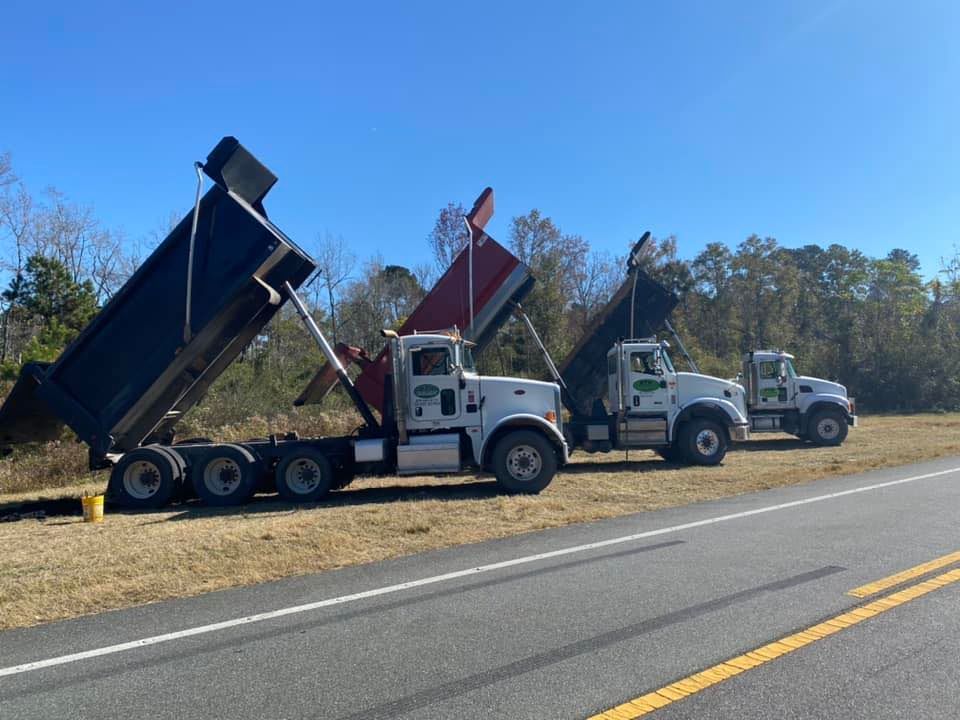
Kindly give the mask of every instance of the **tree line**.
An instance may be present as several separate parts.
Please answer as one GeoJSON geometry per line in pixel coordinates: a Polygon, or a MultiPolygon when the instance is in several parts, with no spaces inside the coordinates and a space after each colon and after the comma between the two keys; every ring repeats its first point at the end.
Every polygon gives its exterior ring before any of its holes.
{"type": "MultiPolygon", "coordinates": [[[[671,319],[701,371],[727,378],[737,374],[741,353],[753,349],[781,349],[794,353],[801,373],[839,380],[857,397],[860,408],[878,412],[960,408],[960,254],[946,260],[934,280],[924,280],[916,254],[896,248],[880,259],[840,245],[786,248],[772,238],[752,235],[735,247],[712,242],[691,259],[680,258],[675,236],[647,242],[644,269],[680,299],[671,319]]],[[[54,359],[131,274],[144,254],[141,243],[133,243],[98,220],[92,209],[71,202],[55,189],[36,196],[17,178],[8,155],[0,155],[0,265],[6,285],[0,294],[0,375],[9,387],[24,362],[54,359]]],[[[424,228],[432,263],[409,267],[386,263],[381,255],[359,258],[344,238],[325,233],[306,245],[318,263],[318,271],[302,288],[316,318],[334,340],[360,346],[375,354],[382,344],[380,329],[399,326],[466,243],[463,206],[452,202],[438,212],[434,228],[424,228]]],[[[595,316],[626,277],[626,242],[621,255],[594,248],[580,235],[563,232],[557,222],[535,209],[511,219],[503,244],[532,269],[537,281],[524,306],[552,356],[559,362],[590,327],[595,316]]],[[[226,371],[198,410],[206,426],[241,422],[251,414],[284,413],[320,364],[319,354],[291,311],[284,309],[226,371]]],[[[510,320],[480,358],[481,369],[488,373],[547,377],[540,355],[520,324],[510,320]]],[[[155,246],[172,224],[144,243],[155,246]]],[[[343,407],[343,397],[330,399],[334,407],[343,407]]]]}

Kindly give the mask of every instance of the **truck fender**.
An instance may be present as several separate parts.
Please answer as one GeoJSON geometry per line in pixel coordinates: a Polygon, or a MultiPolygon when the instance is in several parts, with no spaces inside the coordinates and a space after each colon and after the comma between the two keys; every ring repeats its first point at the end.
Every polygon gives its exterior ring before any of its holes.
{"type": "Polygon", "coordinates": [[[800,429],[801,433],[806,433],[809,420],[815,413],[824,408],[835,408],[840,410],[848,421],[850,421],[849,402],[846,398],[838,395],[822,393],[818,393],[811,396],[809,403],[805,403],[805,407],[800,409],[800,429]]]}
{"type": "Polygon", "coordinates": [[[821,407],[827,405],[838,405],[843,412],[845,416],[849,417],[849,399],[840,395],[829,393],[804,393],[798,395],[798,409],[802,416],[808,416],[821,407]]]}
{"type": "Polygon", "coordinates": [[[544,434],[556,448],[558,452],[558,461],[561,466],[568,462],[569,455],[566,441],[557,426],[549,422],[545,418],[529,413],[518,413],[500,419],[489,432],[485,432],[479,452],[474,439],[474,451],[479,467],[485,467],[490,461],[492,453],[497,441],[512,429],[526,428],[536,430],[544,434]]]}
{"type": "Polygon", "coordinates": [[[680,412],[676,415],[670,428],[670,437],[672,441],[676,436],[675,432],[679,425],[693,417],[706,417],[729,429],[737,425],[748,425],[748,420],[733,403],[726,399],[710,397],[699,397],[688,402],[683,405],[680,412]]]}

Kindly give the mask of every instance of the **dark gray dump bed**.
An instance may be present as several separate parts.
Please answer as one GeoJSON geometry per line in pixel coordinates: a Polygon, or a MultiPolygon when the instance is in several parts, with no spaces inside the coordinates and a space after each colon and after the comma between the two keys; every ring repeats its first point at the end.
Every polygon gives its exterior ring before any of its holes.
{"type": "Polygon", "coordinates": [[[129,450],[162,434],[201,399],[211,384],[261,330],[287,298],[282,291],[285,281],[297,288],[316,269],[313,261],[266,218],[261,201],[277,179],[233,138],[224,138],[207,158],[203,171],[216,182],[200,202],[193,263],[189,340],[185,340],[188,258],[193,212],[188,214],[52,365],[29,364],[0,411],[0,441],[9,443],[56,438],[65,422],[98,455],[129,450]]]}
{"type": "MultiPolygon", "coordinates": [[[[592,328],[566,357],[559,369],[567,389],[563,396],[568,410],[576,417],[591,417],[596,401],[607,397],[607,353],[618,339],[650,337],[658,332],[678,302],[677,297],[638,267],[632,267],[627,278],[605,307],[592,321],[592,328]],[[631,304],[634,305],[633,321],[634,325],[631,331],[631,304]],[[634,273],[636,273],[636,288],[634,293],[634,273]]],[[[649,234],[647,234],[634,248],[631,254],[636,256],[649,234]]]]}

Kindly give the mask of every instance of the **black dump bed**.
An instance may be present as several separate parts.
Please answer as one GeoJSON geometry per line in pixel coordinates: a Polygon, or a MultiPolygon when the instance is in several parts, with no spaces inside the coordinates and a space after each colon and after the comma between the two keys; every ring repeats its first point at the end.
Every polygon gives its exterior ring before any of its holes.
{"type": "Polygon", "coordinates": [[[635,263],[640,249],[649,236],[648,232],[632,249],[627,278],[608,303],[594,319],[592,328],[566,357],[558,369],[567,388],[563,395],[567,408],[575,418],[588,418],[594,414],[595,403],[607,397],[607,353],[618,339],[633,339],[655,336],[679,301],[675,295],[653,279],[635,263]],[[631,328],[631,299],[634,303],[633,328],[631,328]],[[637,285],[634,291],[634,277],[637,285]]]}
{"type": "Polygon", "coordinates": [[[186,327],[188,262],[193,212],[187,215],[54,363],[25,365],[18,382],[0,410],[0,442],[11,443],[55,439],[66,423],[97,455],[127,451],[166,433],[186,411],[200,400],[212,383],[267,323],[285,301],[284,282],[298,288],[315,269],[315,262],[267,219],[261,202],[277,178],[231,137],[224,138],[209,155],[202,169],[216,184],[201,198],[193,258],[189,331],[186,327]]]}

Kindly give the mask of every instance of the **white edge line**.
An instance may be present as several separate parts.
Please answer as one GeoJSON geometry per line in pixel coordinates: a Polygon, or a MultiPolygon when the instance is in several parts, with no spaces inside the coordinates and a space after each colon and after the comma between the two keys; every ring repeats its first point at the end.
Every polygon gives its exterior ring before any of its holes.
{"type": "Polygon", "coordinates": [[[776,511],[945,475],[960,471],[960,467],[889,481],[754,509],[695,521],[667,527],[517,558],[341,596],[324,600],[251,615],[75,653],[55,657],[0,669],[0,677],[15,675],[149,646],[269,620],[440,583],[465,577],[583,552],[690,529],[776,511]]]}

